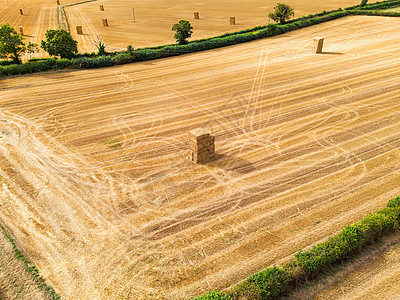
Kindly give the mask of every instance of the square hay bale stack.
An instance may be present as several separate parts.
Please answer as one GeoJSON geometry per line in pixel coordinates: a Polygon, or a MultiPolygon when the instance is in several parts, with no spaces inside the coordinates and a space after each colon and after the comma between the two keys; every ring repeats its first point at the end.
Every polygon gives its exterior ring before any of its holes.
{"type": "Polygon", "coordinates": [[[235,17],[230,17],[230,25],[235,25],[236,21],[235,23],[235,17]]]}
{"type": "Polygon", "coordinates": [[[76,28],[77,34],[78,34],[82,35],[83,33],[82,26],[81,25],[77,25],[76,28]]]}
{"type": "Polygon", "coordinates": [[[313,40],[312,48],[312,52],[317,54],[322,52],[324,42],[324,38],[320,37],[315,37],[313,40]]]}
{"type": "Polygon", "coordinates": [[[211,159],[211,158],[215,152],[215,137],[213,136],[207,131],[201,128],[197,129],[189,132],[189,148],[191,155],[191,160],[195,163],[203,163],[211,159]]]}
{"type": "Polygon", "coordinates": [[[194,19],[199,19],[199,12],[194,12],[194,19]]]}

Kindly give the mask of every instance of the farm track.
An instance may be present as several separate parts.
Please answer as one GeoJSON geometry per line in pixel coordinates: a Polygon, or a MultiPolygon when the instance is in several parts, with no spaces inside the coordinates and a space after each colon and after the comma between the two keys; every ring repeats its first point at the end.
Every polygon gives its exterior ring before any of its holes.
{"type": "Polygon", "coordinates": [[[348,17],[270,39],[179,57],[98,70],[55,72],[0,80],[0,222],[6,224],[49,282],[64,298],[101,299],[178,299],[200,294],[208,290],[227,287],[266,266],[285,260],[298,250],[324,240],[367,214],[384,206],[389,198],[399,194],[400,132],[398,95],[400,23],[395,19],[376,17],[348,17]],[[208,128],[216,137],[217,156],[206,165],[194,165],[188,161],[186,147],[187,132],[198,127],[208,128]],[[326,37],[325,54],[315,55],[310,53],[311,38],[318,35],[326,37]]]}

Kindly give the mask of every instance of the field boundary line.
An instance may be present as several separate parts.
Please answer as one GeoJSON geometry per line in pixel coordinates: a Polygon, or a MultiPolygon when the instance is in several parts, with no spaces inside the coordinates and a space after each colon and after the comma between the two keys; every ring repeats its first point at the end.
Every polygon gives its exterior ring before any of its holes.
{"type": "Polygon", "coordinates": [[[37,283],[40,289],[44,291],[46,295],[50,297],[50,299],[57,300],[61,299],[61,296],[55,292],[55,291],[50,285],[46,284],[44,279],[40,276],[38,268],[18,249],[16,244],[14,240],[10,235],[6,229],[0,223],[0,230],[5,237],[12,245],[15,257],[23,263],[27,272],[32,275],[33,281],[37,283]]]}

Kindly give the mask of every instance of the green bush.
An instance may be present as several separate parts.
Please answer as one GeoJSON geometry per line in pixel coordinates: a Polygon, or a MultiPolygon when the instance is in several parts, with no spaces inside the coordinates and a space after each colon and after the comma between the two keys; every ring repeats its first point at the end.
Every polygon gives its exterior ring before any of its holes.
{"type": "Polygon", "coordinates": [[[194,299],[197,300],[231,300],[232,298],[224,293],[222,292],[214,291],[212,291],[208,293],[203,295],[196,298],[194,299]]]}
{"type": "Polygon", "coordinates": [[[291,275],[283,269],[277,267],[273,267],[264,270],[258,273],[251,275],[247,280],[248,282],[253,283],[260,289],[260,294],[262,299],[270,299],[277,296],[282,295],[286,290],[289,284],[291,283],[293,279],[291,275]]]}
{"type": "Polygon", "coordinates": [[[68,59],[60,59],[56,60],[56,63],[57,69],[63,69],[71,67],[71,61],[68,59]]]}
{"type": "Polygon", "coordinates": [[[241,300],[245,299],[250,300],[262,300],[261,291],[259,287],[254,283],[252,282],[246,281],[241,284],[240,284],[227,293],[228,296],[233,300],[241,300]]]}
{"type": "Polygon", "coordinates": [[[110,66],[114,65],[114,62],[111,56],[101,56],[100,57],[92,58],[83,57],[77,58],[73,58],[71,61],[73,67],[83,68],[84,69],[97,68],[110,66]]]}
{"type": "Polygon", "coordinates": [[[0,62],[0,66],[6,66],[15,64],[15,62],[10,60],[3,60],[1,61],[0,62]]]}
{"type": "Polygon", "coordinates": [[[127,53],[121,53],[112,57],[112,60],[115,65],[126,64],[132,62],[132,57],[127,53]]]}
{"type": "Polygon", "coordinates": [[[389,200],[389,203],[388,201],[387,207],[400,207],[400,196],[398,196],[396,198],[389,200]]]}

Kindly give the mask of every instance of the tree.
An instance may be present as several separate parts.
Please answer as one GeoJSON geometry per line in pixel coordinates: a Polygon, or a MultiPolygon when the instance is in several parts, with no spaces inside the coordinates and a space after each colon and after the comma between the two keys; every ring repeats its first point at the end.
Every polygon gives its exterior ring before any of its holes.
{"type": "Polygon", "coordinates": [[[189,22],[190,21],[184,20],[180,20],[179,23],[173,25],[172,30],[176,32],[174,36],[174,37],[179,44],[187,44],[187,38],[190,38],[193,32],[192,30],[193,28],[189,22]]]}
{"type": "Polygon", "coordinates": [[[294,10],[288,5],[281,3],[277,3],[277,5],[278,6],[274,7],[275,12],[273,13],[269,13],[269,17],[275,21],[280,23],[281,24],[285,24],[288,19],[289,21],[290,17],[294,16],[294,10]]]}
{"type": "Polygon", "coordinates": [[[367,5],[368,0],[362,0],[360,6],[361,7],[363,7],[367,5]]]}
{"type": "Polygon", "coordinates": [[[107,54],[106,49],[105,51],[106,46],[104,42],[101,38],[102,37],[96,36],[98,37],[94,40],[94,44],[95,46],[98,50],[98,54],[99,56],[103,56],[107,54]]]}
{"type": "Polygon", "coordinates": [[[13,27],[7,23],[8,24],[1,25],[0,30],[0,58],[10,58],[17,64],[21,63],[20,57],[22,53],[32,53],[37,51],[37,45],[32,43],[25,45],[23,41],[23,37],[15,31],[13,27]]]}
{"type": "Polygon", "coordinates": [[[41,46],[49,55],[54,56],[59,56],[62,58],[68,58],[68,59],[72,58],[77,51],[77,42],[72,38],[71,34],[63,29],[59,29],[55,30],[47,30],[45,35],[47,40],[41,42],[41,46]]]}

